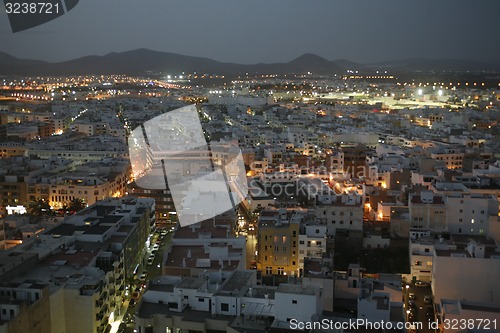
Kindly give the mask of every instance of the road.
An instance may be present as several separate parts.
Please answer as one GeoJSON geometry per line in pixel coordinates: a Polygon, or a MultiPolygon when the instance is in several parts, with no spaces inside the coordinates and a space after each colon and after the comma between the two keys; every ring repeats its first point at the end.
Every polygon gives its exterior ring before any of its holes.
{"type": "MultiPolygon", "coordinates": [[[[136,288],[140,288],[140,293],[135,304],[139,303],[140,299],[144,290],[141,286],[147,281],[158,276],[162,275],[162,262],[165,252],[170,248],[173,233],[169,232],[162,238],[158,232],[156,232],[151,235],[151,245],[146,254],[145,263],[147,261],[152,252],[153,247],[159,240],[161,245],[156,254],[152,265],[146,265],[144,269],[147,273],[147,277],[145,282],[138,282],[137,285],[133,286],[130,294],[132,294],[136,288]]],[[[126,300],[122,309],[124,314],[121,318],[128,317],[126,329],[121,332],[129,333],[133,333],[135,327],[134,320],[136,305],[132,306],[129,306],[129,300],[126,300]]],[[[117,332],[117,325],[113,325],[112,333],[117,332]]],[[[139,276],[142,274],[140,271],[139,276]]]]}
{"type": "Polygon", "coordinates": [[[434,310],[432,310],[432,316],[430,317],[426,314],[427,308],[432,308],[432,304],[425,304],[424,299],[425,296],[432,296],[432,293],[430,285],[420,286],[416,286],[412,283],[409,283],[409,288],[405,288],[405,292],[404,296],[405,300],[405,310],[408,310],[409,306],[408,307],[409,295],[411,293],[415,294],[415,299],[412,301],[415,303],[416,311],[416,315],[413,321],[416,323],[422,323],[422,329],[419,329],[418,332],[425,333],[434,333],[435,331],[429,328],[429,320],[434,320],[434,310]]]}
{"type": "Polygon", "coordinates": [[[256,256],[255,252],[257,249],[257,224],[251,217],[247,212],[241,209],[238,214],[238,224],[239,226],[237,234],[238,235],[246,237],[246,245],[245,254],[246,252],[245,265],[246,269],[252,269],[252,267],[256,262],[256,256]],[[251,225],[254,228],[250,228],[251,225]],[[243,224],[240,223],[243,222],[243,224]]]}
{"type": "Polygon", "coordinates": [[[255,252],[257,249],[257,240],[256,235],[252,232],[250,232],[246,237],[246,267],[247,269],[251,269],[252,265],[252,261],[256,261],[256,257],[255,252]]]}

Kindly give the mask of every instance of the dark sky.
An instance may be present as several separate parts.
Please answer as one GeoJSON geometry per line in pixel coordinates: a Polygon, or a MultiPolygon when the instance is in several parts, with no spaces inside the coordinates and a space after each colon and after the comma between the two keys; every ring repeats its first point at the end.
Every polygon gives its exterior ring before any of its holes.
{"type": "Polygon", "coordinates": [[[58,19],[24,32],[12,33],[5,13],[0,13],[0,50],[18,57],[54,61],[68,60],[76,57],[142,48],[206,57],[225,62],[248,63],[289,61],[305,53],[313,53],[329,59],[346,59],[365,63],[414,57],[467,59],[500,63],[500,0],[265,0],[81,0],[74,9],[58,19]]]}

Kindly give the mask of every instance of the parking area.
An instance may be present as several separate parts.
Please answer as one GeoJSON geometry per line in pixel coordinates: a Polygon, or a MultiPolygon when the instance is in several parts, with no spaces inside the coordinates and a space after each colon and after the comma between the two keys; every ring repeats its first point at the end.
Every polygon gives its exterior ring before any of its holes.
{"type": "Polygon", "coordinates": [[[418,282],[407,284],[405,287],[404,294],[406,321],[417,323],[418,322],[422,323],[422,328],[417,332],[430,333],[435,331],[429,328],[429,322],[435,320],[434,315],[434,311],[431,287],[428,283],[417,281],[418,282]]]}

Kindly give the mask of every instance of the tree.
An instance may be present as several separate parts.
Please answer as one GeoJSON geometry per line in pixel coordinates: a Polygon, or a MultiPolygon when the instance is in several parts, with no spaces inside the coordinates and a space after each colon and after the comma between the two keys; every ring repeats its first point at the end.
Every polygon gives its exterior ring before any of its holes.
{"type": "Polygon", "coordinates": [[[83,199],[79,198],[74,198],[66,205],[68,211],[75,213],[87,207],[87,205],[83,199]]]}
{"type": "Polygon", "coordinates": [[[28,208],[28,213],[32,215],[38,217],[45,216],[53,214],[52,213],[51,207],[48,202],[41,198],[37,199],[35,199],[35,201],[29,203],[28,208]]]}

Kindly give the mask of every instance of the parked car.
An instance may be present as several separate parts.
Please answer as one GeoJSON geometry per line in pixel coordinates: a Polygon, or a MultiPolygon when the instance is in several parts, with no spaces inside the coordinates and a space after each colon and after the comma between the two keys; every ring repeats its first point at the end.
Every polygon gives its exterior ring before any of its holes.
{"type": "Polygon", "coordinates": [[[415,286],[420,287],[425,287],[429,286],[429,283],[421,281],[416,281],[415,284],[415,286]]]}
{"type": "Polygon", "coordinates": [[[424,303],[427,304],[432,304],[432,296],[428,295],[427,294],[424,298],[424,303]]]}
{"type": "Polygon", "coordinates": [[[127,326],[125,322],[121,322],[123,323],[120,323],[118,330],[119,333],[123,333],[127,331],[126,330],[127,326]]]}
{"type": "Polygon", "coordinates": [[[149,258],[147,262],[147,265],[150,266],[153,264],[154,260],[154,258],[149,258]]]}
{"type": "Polygon", "coordinates": [[[415,300],[416,299],[416,295],[413,293],[409,293],[408,298],[410,300],[415,300]]]}
{"type": "Polygon", "coordinates": [[[434,318],[434,311],[432,307],[427,307],[426,310],[426,316],[428,320],[433,320],[434,318]]]}
{"type": "Polygon", "coordinates": [[[417,333],[417,326],[414,324],[412,324],[408,329],[408,333],[417,333]]]}

